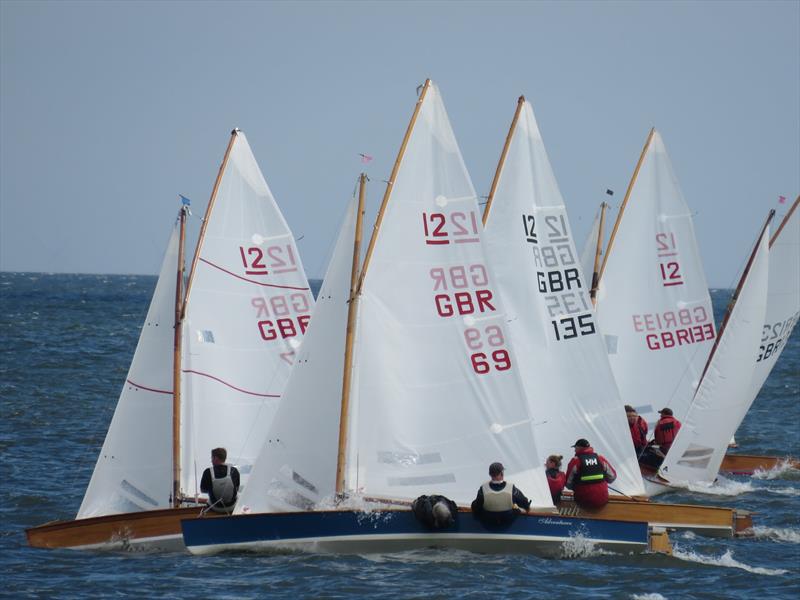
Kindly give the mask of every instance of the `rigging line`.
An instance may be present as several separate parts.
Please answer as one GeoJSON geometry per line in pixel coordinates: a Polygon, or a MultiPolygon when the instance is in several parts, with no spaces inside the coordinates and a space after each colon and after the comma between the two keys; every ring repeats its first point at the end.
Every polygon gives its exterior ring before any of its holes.
{"type": "Polygon", "coordinates": [[[270,284],[257,281],[242,277],[224,268],[219,266],[200,256],[199,261],[209,265],[238,279],[264,287],[267,287],[283,289],[290,289],[302,291],[307,291],[311,288],[306,287],[290,286],[284,285],[270,284]]]}
{"type": "Polygon", "coordinates": [[[182,369],[182,372],[202,376],[216,381],[230,388],[245,394],[259,397],[272,398],[280,398],[280,394],[268,394],[249,391],[235,386],[221,379],[209,374],[189,369],[182,369]]]}

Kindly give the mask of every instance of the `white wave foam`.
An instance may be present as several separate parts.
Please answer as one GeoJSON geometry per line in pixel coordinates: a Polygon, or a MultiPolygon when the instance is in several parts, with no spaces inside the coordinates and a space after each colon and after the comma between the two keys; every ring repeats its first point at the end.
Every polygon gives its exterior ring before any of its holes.
{"type": "Polygon", "coordinates": [[[794,476],[798,474],[798,470],[792,467],[788,459],[783,459],[776,466],[768,470],[762,470],[758,469],[751,475],[755,479],[767,479],[765,480],[780,479],[788,475],[790,476],[794,476]]]}
{"type": "Polygon", "coordinates": [[[777,488],[763,487],[759,489],[758,487],[759,491],[764,491],[775,494],[786,496],[800,496],[800,488],[795,488],[789,487],[777,488]]]}
{"type": "Polygon", "coordinates": [[[755,488],[751,481],[741,482],[735,481],[719,476],[714,483],[698,482],[691,482],[685,484],[685,488],[690,491],[696,493],[710,495],[732,497],[752,492],[760,488],[755,488]]]}
{"type": "Polygon", "coordinates": [[[690,551],[684,551],[674,546],[673,551],[674,557],[685,561],[709,565],[740,569],[754,574],[775,576],[789,573],[784,569],[772,569],[760,567],[753,567],[734,559],[732,550],[728,550],[719,557],[704,555],[690,551]]]}
{"type": "Polygon", "coordinates": [[[800,531],[790,528],[778,528],[762,526],[755,526],[753,529],[754,537],[756,538],[773,540],[800,544],[800,531]]]}
{"type": "Polygon", "coordinates": [[[644,594],[632,594],[631,597],[632,600],[667,600],[666,597],[658,593],[646,593],[644,594]]]}
{"type": "Polygon", "coordinates": [[[579,534],[571,536],[569,540],[562,543],[560,557],[567,559],[580,558],[584,558],[608,555],[614,555],[614,553],[603,549],[599,547],[590,539],[579,534]]]}

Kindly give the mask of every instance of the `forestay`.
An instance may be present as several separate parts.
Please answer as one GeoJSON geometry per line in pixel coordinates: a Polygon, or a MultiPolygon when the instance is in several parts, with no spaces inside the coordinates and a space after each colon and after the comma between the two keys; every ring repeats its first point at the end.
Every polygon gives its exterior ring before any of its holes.
{"type": "Polygon", "coordinates": [[[769,279],[766,316],[763,326],[753,377],[751,395],[756,397],[783,350],[800,316],[800,212],[796,210],[800,201],[798,197],[785,217],[783,223],[770,242],[769,259],[769,279]]]}
{"type": "Polygon", "coordinates": [[[311,509],[322,501],[331,499],[334,495],[344,358],[345,336],[356,217],[356,201],[355,197],[349,206],[314,308],[313,316],[282,397],[277,413],[259,454],[248,484],[236,506],[235,513],[289,511],[311,509]]]}
{"type": "Polygon", "coordinates": [[[171,425],[175,296],[179,251],[179,226],[177,222],[168,243],[155,289],[130,367],[100,454],[77,516],[78,519],[98,516],[164,508],[170,506],[172,456],[172,432],[171,425]]]}
{"type": "Polygon", "coordinates": [[[717,345],[710,359],[704,375],[676,438],[659,470],[661,476],[671,482],[714,482],[729,442],[754,399],[751,386],[759,342],[766,312],[769,269],[768,225],[760,237],[749,271],[745,273],[738,297],[723,328],[717,345]]]}
{"type": "Polygon", "coordinates": [[[572,454],[571,445],[579,438],[588,438],[596,450],[608,458],[618,472],[617,488],[625,494],[644,494],[644,489],[623,406],[612,374],[602,338],[596,326],[587,280],[578,259],[564,203],[553,172],[530,104],[524,101],[505,161],[499,171],[494,194],[487,209],[485,237],[493,274],[508,315],[507,329],[511,337],[526,390],[529,408],[535,419],[535,432],[541,464],[550,453],[572,454]]]}
{"type": "Polygon", "coordinates": [[[228,449],[228,462],[239,466],[244,485],[270,425],[313,307],[313,300],[294,239],[264,179],[243,133],[234,131],[227,161],[223,165],[217,193],[210,203],[205,218],[205,230],[199,241],[187,294],[184,334],[181,471],[181,487],[185,494],[197,491],[202,470],[209,465],[209,450],[220,445],[228,449]]]}
{"type": "Polygon", "coordinates": [[[482,240],[482,228],[475,192],[464,164],[437,87],[429,82],[422,90],[418,115],[396,174],[371,255],[368,251],[359,306],[346,480],[349,490],[369,496],[412,499],[421,494],[441,493],[461,504],[469,503],[486,477],[489,463],[503,461],[507,479],[515,483],[538,507],[553,507],[542,466],[530,464],[538,454],[519,372],[522,367],[509,342],[506,316],[490,275],[482,240]]]}
{"type": "Polygon", "coordinates": [[[608,246],[599,284],[596,307],[600,328],[605,337],[611,364],[623,402],[634,406],[651,425],[657,420],[656,411],[664,407],[672,408],[676,417],[682,419],[688,409],[715,337],[715,330],[711,301],[696,241],[692,219],[660,135],[653,129],[622,207],[608,246]]]}

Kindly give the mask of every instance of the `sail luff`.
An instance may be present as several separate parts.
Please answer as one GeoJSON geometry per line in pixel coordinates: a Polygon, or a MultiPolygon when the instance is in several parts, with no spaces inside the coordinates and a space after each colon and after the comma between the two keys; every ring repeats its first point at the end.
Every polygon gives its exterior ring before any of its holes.
{"type": "Polygon", "coordinates": [[[382,223],[385,212],[402,160],[425,98],[427,92],[431,84],[431,79],[426,79],[418,99],[395,162],[389,179],[376,220],[360,274],[356,293],[360,294],[364,279],[366,273],[372,256],[380,227],[382,223]]]}
{"type": "Polygon", "coordinates": [[[775,210],[773,208],[769,213],[755,243],[741,277],[728,305],[724,318],[718,332],[699,381],[701,384],[705,376],[722,339],[731,314],[734,308],[740,293],[749,273],[765,232],[775,214],[775,210]]]}
{"type": "Polygon", "coordinates": [[[596,296],[599,279],[599,262],[602,251],[602,244],[604,227],[605,213],[608,206],[607,202],[602,202],[600,209],[600,217],[598,229],[598,235],[595,254],[590,292],[590,297],[593,304],[596,304],[596,296]]]}
{"type": "Polygon", "coordinates": [[[182,206],[179,218],[180,226],[175,296],[175,317],[174,328],[173,361],[172,445],[173,471],[172,502],[174,507],[179,507],[181,502],[180,485],[180,439],[181,365],[182,343],[182,332],[183,282],[185,267],[185,232],[188,207],[182,206]]]}
{"type": "Polygon", "coordinates": [[[623,216],[626,206],[636,182],[640,170],[655,133],[655,127],[651,129],[631,179],[624,198],[620,208],[606,248],[606,253],[597,280],[597,285],[599,285],[611,252],[615,238],[623,216]]]}
{"type": "Polygon", "coordinates": [[[348,302],[348,310],[345,340],[345,347],[340,418],[339,425],[339,437],[336,478],[336,494],[340,497],[345,493],[345,473],[350,392],[352,369],[352,349],[356,323],[356,314],[358,299],[356,292],[359,274],[360,253],[363,229],[363,219],[365,199],[366,175],[362,173],[359,179],[359,196],[357,209],[350,291],[348,302]]]}
{"type": "Polygon", "coordinates": [[[190,271],[182,308],[182,317],[186,316],[186,309],[190,295],[198,261],[200,256],[200,252],[205,238],[205,234],[216,199],[220,184],[226,168],[239,129],[232,130],[230,139],[218,172],[206,210],[201,227],[190,271]]]}
{"type": "Polygon", "coordinates": [[[790,219],[800,203],[800,194],[798,196],[792,205],[787,213],[782,220],[779,226],[774,234],[771,238],[769,243],[770,249],[778,238],[781,232],[787,223],[790,219]]]}
{"type": "Polygon", "coordinates": [[[524,95],[521,95],[518,100],[518,104],[507,135],[496,170],[492,183],[482,219],[484,226],[485,226],[490,212],[492,203],[495,195],[505,161],[508,153],[521,111],[526,101],[524,95]]]}

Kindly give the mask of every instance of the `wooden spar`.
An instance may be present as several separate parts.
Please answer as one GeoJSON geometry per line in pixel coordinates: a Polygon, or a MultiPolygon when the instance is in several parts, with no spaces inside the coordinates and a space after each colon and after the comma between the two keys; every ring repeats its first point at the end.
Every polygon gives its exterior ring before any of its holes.
{"type": "Polygon", "coordinates": [[[197,263],[199,259],[201,247],[204,241],[205,234],[221,181],[235,140],[240,129],[235,129],[231,131],[231,136],[216,178],[206,210],[199,235],[191,267],[183,303],[181,314],[182,319],[185,315],[186,309],[191,291],[197,263]]]}
{"type": "Polygon", "coordinates": [[[520,96],[517,105],[501,154],[494,177],[484,211],[483,218],[483,224],[485,226],[499,181],[500,177],[510,146],[518,120],[525,102],[524,96],[520,96]]]}
{"type": "Polygon", "coordinates": [[[348,302],[348,312],[346,328],[344,366],[339,427],[339,437],[336,479],[336,493],[338,497],[342,497],[345,491],[345,474],[347,439],[352,363],[352,348],[356,323],[356,314],[358,299],[356,292],[359,278],[359,268],[365,198],[366,176],[363,172],[359,178],[358,206],[357,208],[350,290],[348,302]]]}
{"type": "Polygon", "coordinates": [[[181,468],[180,457],[180,434],[181,382],[182,337],[183,283],[185,267],[185,232],[188,207],[183,205],[180,212],[180,227],[175,304],[174,340],[173,351],[173,391],[172,414],[172,459],[173,469],[172,504],[175,508],[179,507],[181,502],[180,485],[181,468]]]}
{"type": "Polygon", "coordinates": [[[596,297],[597,287],[599,280],[599,262],[602,251],[602,244],[604,227],[605,211],[609,205],[605,202],[602,202],[600,208],[600,218],[598,226],[598,237],[596,247],[596,251],[593,266],[592,281],[590,291],[590,297],[594,305],[596,302],[596,297]]]}
{"type": "Polygon", "coordinates": [[[775,210],[771,209],[762,228],[737,286],[728,305],[724,318],[715,338],[714,344],[710,352],[702,374],[699,380],[698,389],[703,380],[716,351],[721,340],[733,309],[736,303],[742,288],[746,280],[755,257],[767,228],[775,214],[775,210]]]}
{"type": "Polygon", "coordinates": [[[622,218],[624,211],[633,189],[646,154],[656,130],[653,126],[650,131],[636,167],[628,186],[624,199],[621,205],[608,243],[606,247],[606,252],[597,280],[597,287],[602,279],[602,278],[608,259],[610,255],[614,240],[622,218]]]}
{"type": "Polygon", "coordinates": [[[380,228],[397,174],[409,140],[417,119],[427,92],[431,85],[431,79],[426,79],[418,99],[395,162],[382,200],[381,206],[378,213],[359,278],[356,294],[360,294],[366,272],[368,268],[380,228]]]}
{"type": "Polygon", "coordinates": [[[796,199],[787,213],[782,220],[779,226],[774,234],[771,238],[769,243],[770,249],[777,239],[785,225],[789,220],[796,209],[800,203],[800,194],[796,199]]]}

